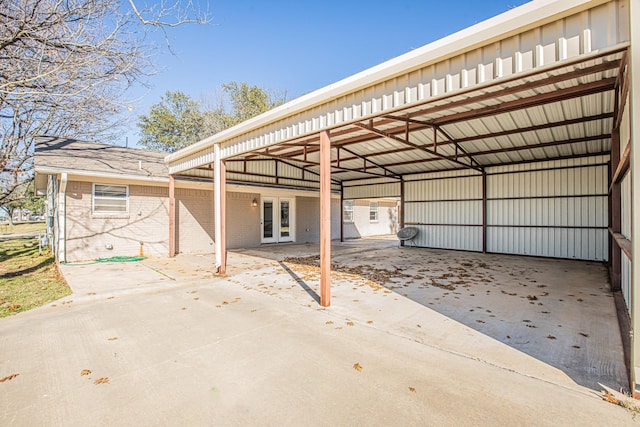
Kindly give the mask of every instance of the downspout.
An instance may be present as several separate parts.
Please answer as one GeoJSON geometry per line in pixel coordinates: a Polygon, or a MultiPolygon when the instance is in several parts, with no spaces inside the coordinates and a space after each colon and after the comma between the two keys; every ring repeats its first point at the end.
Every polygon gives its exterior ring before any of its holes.
{"type": "Polygon", "coordinates": [[[58,262],[66,263],[66,188],[68,180],[68,174],[65,172],[61,174],[58,196],[58,262]]]}

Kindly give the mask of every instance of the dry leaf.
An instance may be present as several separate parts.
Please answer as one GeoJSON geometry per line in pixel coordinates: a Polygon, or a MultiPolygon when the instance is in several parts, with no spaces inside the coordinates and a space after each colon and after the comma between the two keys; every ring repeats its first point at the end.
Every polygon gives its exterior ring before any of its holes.
{"type": "Polygon", "coordinates": [[[556,338],[555,336],[549,335],[546,337],[549,339],[555,340],[556,338]]]}
{"type": "Polygon", "coordinates": [[[198,297],[192,298],[196,301],[200,299],[199,297],[198,297]]]}
{"type": "Polygon", "coordinates": [[[353,368],[359,372],[363,371],[362,370],[362,366],[358,363],[355,363],[353,366],[353,368]]]}
{"type": "Polygon", "coordinates": [[[350,321],[349,321],[345,323],[347,324],[345,325],[350,326],[354,326],[354,322],[350,321]]]}
{"type": "Polygon", "coordinates": [[[256,309],[252,309],[251,311],[252,313],[258,311],[256,309]]]}
{"type": "Polygon", "coordinates": [[[330,320],[328,321],[326,321],[325,324],[328,325],[332,325],[334,322],[330,320]]]}
{"type": "Polygon", "coordinates": [[[87,369],[83,369],[85,370],[82,370],[80,375],[82,376],[86,376],[92,373],[92,371],[87,369]]]}
{"type": "Polygon", "coordinates": [[[413,387],[409,387],[409,391],[413,393],[416,393],[416,389],[413,387]]]}
{"type": "Polygon", "coordinates": [[[367,323],[368,324],[372,324],[375,323],[371,320],[368,320],[367,323]]]}
{"type": "Polygon", "coordinates": [[[17,377],[19,374],[15,373],[17,374],[12,374],[1,379],[0,378],[0,383],[3,382],[11,380],[17,377]]]}
{"type": "Polygon", "coordinates": [[[107,339],[110,341],[118,340],[118,338],[116,337],[111,337],[107,339]]]}
{"type": "Polygon", "coordinates": [[[610,392],[606,391],[604,393],[603,400],[604,400],[615,405],[619,405],[620,404],[619,400],[614,397],[610,392]]]}
{"type": "Polygon", "coordinates": [[[585,333],[581,332],[578,334],[584,337],[588,337],[589,335],[585,333]]]}
{"type": "Polygon", "coordinates": [[[181,310],[186,310],[187,308],[186,307],[182,307],[181,310]]]}
{"type": "Polygon", "coordinates": [[[94,384],[105,384],[109,383],[109,381],[108,377],[103,377],[94,381],[94,384]]]}

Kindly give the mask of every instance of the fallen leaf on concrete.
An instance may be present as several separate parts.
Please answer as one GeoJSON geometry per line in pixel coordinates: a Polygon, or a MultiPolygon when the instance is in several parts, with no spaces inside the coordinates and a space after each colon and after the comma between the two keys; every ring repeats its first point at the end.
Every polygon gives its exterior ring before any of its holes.
{"type": "Polygon", "coordinates": [[[108,377],[103,377],[94,381],[94,384],[105,384],[109,383],[109,381],[108,377]]]}
{"type": "Polygon", "coordinates": [[[251,313],[258,311],[255,309],[253,309],[249,312],[253,312],[251,313]]]}
{"type": "Polygon", "coordinates": [[[200,299],[199,297],[198,297],[192,298],[196,301],[200,299]]]}
{"type": "Polygon", "coordinates": [[[413,387],[408,387],[410,392],[415,393],[416,393],[416,389],[413,387]]]}
{"type": "Polygon", "coordinates": [[[347,321],[346,324],[348,326],[354,326],[354,322],[350,321],[347,321]]]}
{"type": "Polygon", "coordinates": [[[581,332],[578,334],[584,337],[589,337],[589,335],[585,333],[581,332]]]}
{"type": "Polygon", "coordinates": [[[226,301],[222,301],[224,302],[221,304],[226,305],[228,305],[230,303],[226,301]]]}
{"type": "Polygon", "coordinates": [[[546,337],[549,339],[555,340],[556,338],[555,336],[549,335],[546,337]]]}
{"type": "Polygon", "coordinates": [[[359,372],[361,372],[363,368],[362,367],[359,363],[355,363],[353,366],[353,368],[359,372]]]}
{"type": "Polygon", "coordinates": [[[367,323],[368,324],[372,324],[375,323],[371,320],[368,320],[367,323]]]}
{"type": "Polygon", "coordinates": [[[610,392],[606,391],[605,391],[603,396],[603,400],[607,402],[611,403],[615,405],[619,405],[620,404],[618,399],[615,398],[610,392]]]}
{"type": "Polygon", "coordinates": [[[187,308],[186,307],[182,307],[181,310],[186,310],[187,308]]]}
{"type": "Polygon", "coordinates": [[[0,383],[11,380],[17,377],[19,374],[15,373],[17,374],[12,374],[1,379],[0,378],[0,383]]]}
{"type": "Polygon", "coordinates": [[[92,373],[92,371],[88,369],[83,369],[85,370],[82,370],[80,375],[82,376],[86,376],[92,373]]]}
{"type": "Polygon", "coordinates": [[[118,340],[118,338],[116,337],[111,337],[107,339],[110,341],[118,340]]]}
{"type": "Polygon", "coordinates": [[[325,324],[328,325],[332,325],[334,322],[330,320],[328,321],[326,321],[325,324]]]}
{"type": "Polygon", "coordinates": [[[572,347],[577,349],[581,348],[581,347],[577,345],[573,345],[572,347]]]}
{"type": "Polygon", "coordinates": [[[116,297],[112,296],[105,299],[107,299],[108,300],[113,299],[116,297]]]}
{"type": "Polygon", "coordinates": [[[87,293],[87,295],[96,295],[96,293],[94,292],[91,292],[87,293]]]}

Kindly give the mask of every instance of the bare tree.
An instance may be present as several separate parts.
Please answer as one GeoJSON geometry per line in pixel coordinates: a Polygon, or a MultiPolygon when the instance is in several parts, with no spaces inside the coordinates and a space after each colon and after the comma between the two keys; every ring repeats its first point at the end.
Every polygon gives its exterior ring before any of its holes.
{"type": "Polygon", "coordinates": [[[169,6],[164,3],[154,9],[139,9],[133,0],[127,0],[128,9],[123,8],[119,0],[0,0],[0,205],[20,198],[33,174],[32,157],[35,137],[47,135],[106,141],[118,131],[118,118],[128,103],[122,96],[134,83],[141,82],[153,71],[152,56],[155,48],[148,42],[148,31],[193,22],[204,23],[208,20],[190,3],[183,9],[179,3],[169,6]]]}

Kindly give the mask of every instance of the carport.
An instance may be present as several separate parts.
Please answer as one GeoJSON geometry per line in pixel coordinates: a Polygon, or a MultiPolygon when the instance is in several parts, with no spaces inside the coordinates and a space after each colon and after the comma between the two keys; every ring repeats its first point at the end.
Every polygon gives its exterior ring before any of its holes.
{"type": "MultiPolygon", "coordinates": [[[[175,209],[172,198],[175,179],[213,177],[215,205],[216,267],[221,274],[226,271],[225,224],[225,183],[318,190],[320,194],[320,305],[330,306],[331,224],[331,194],[339,193],[341,200],[378,197],[400,197],[400,224],[419,228],[416,245],[424,247],[608,262],[612,289],[619,297],[623,337],[639,322],[635,312],[632,237],[632,181],[634,123],[640,123],[640,113],[632,108],[640,90],[634,85],[640,66],[632,46],[640,46],[640,36],[629,22],[640,22],[638,6],[628,1],[544,0],[532,2],[304,96],[166,157],[170,172],[170,256],[175,254],[175,209]]],[[[636,366],[640,366],[640,343],[630,337],[630,376],[635,394],[636,366]]]]}

